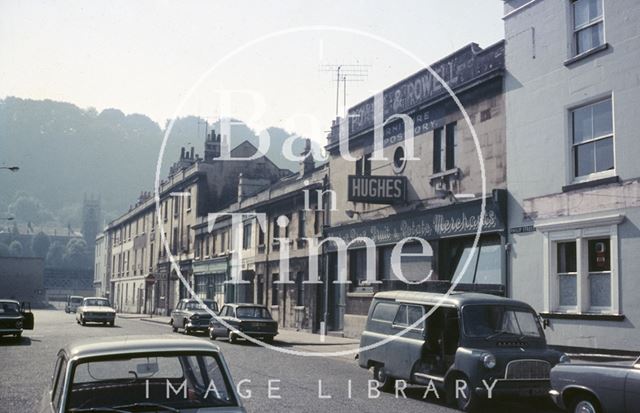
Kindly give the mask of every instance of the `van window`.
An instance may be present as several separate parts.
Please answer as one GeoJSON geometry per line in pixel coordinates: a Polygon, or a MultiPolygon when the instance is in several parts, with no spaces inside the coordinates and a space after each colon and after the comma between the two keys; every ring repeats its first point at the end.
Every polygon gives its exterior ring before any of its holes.
{"type": "Polygon", "coordinates": [[[396,315],[399,305],[391,303],[378,302],[375,307],[371,319],[376,321],[389,322],[389,323],[393,321],[396,315]]]}
{"type": "MultiPolygon", "coordinates": [[[[401,305],[394,319],[394,325],[403,326],[408,326],[412,325],[422,318],[424,314],[422,306],[412,305],[401,305]]],[[[424,328],[424,320],[423,323],[416,328],[420,329],[424,328]]]]}

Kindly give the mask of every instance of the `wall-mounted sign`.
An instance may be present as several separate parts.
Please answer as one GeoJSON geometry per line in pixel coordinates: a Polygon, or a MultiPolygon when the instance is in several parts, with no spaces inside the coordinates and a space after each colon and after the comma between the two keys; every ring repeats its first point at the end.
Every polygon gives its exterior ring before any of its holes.
{"type": "MultiPolygon", "coordinates": [[[[502,70],[504,66],[504,42],[500,42],[483,50],[476,45],[472,44],[435,63],[431,67],[447,84],[452,90],[468,84],[495,70],[502,70]]],[[[419,72],[384,90],[383,95],[383,114],[385,120],[395,114],[405,113],[423,104],[447,94],[447,92],[438,79],[434,77],[428,69],[424,69],[419,72]]],[[[372,127],[374,122],[374,101],[373,97],[349,109],[349,135],[351,136],[372,127]]]]}
{"type": "Polygon", "coordinates": [[[516,227],[510,228],[509,232],[512,234],[527,233],[531,232],[535,232],[535,227],[532,225],[528,225],[530,226],[526,226],[516,227]]]}
{"type": "Polygon", "coordinates": [[[348,201],[378,204],[395,204],[406,200],[407,182],[406,177],[402,176],[370,176],[350,175],[348,178],[348,201]]]}

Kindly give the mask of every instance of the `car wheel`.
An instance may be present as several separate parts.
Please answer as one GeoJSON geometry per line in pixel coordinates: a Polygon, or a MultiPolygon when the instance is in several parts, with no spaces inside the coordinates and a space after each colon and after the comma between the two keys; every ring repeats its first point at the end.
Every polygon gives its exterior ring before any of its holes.
{"type": "Polygon", "coordinates": [[[82,326],[86,326],[86,321],[85,321],[83,316],[80,317],[80,318],[82,326]]]}
{"type": "Polygon", "coordinates": [[[186,328],[187,322],[187,320],[183,320],[183,324],[184,332],[186,335],[190,335],[191,333],[190,329],[187,326],[186,328]]]}
{"type": "Polygon", "coordinates": [[[237,342],[237,338],[235,334],[230,330],[228,334],[228,339],[229,343],[234,344],[237,342]]]}
{"type": "Polygon", "coordinates": [[[213,330],[211,329],[209,329],[209,336],[210,340],[216,340],[216,337],[214,333],[213,335],[213,330]]]}
{"type": "Polygon", "coordinates": [[[390,392],[394,390],[395,384],[395,379],[388,375],[386,371],[383,366],[374,366],[373,373],[373,377],[378,383],[378,389],[385,392],[390,392]]]}
{"type": "Polygon", "coordinates": [[[114,327],[115,323],[115,321],[110,321],[109,324],[111,327],[114,327]]]}
{"type": "Polygon", "coordinates": [[[20,339],[22,336],[22,332],[21,332],[14,334],[15,338],[20,339]]]}
{"type": "Polygon", "coordinates": [[[478,411],[481,402],[480,397],[474,392],[469,380],[466,376],[457,376],[452,379],[447,387],[449,401],[453,399],[454,403],[458,409],[464,412],[474,412],[478,411]],[[460,383],[459,387],[463,387],[458,392],[456,389],[457,383],[460,383]]]}
{"type": "Polygon", "coordinates": [[[274,337],[270,336],[266,336],[268,337],[264,337],[263,341],[268,344],[272,344],[274,340],[274,337]]]}
{"type": "Polygon", "coordinates": [[[586,394],[581,394],[574,398],[570,406],[570,412],[575,413],[602,413],[598,402],[593,396],[586,394]]]}
{"type": "Polygon", "coordinates": [[[174,322],[172,318],[170,321],[171,328],[172,326],[172,330],[175,334],[176,333],[178,332],[178,328],[174,325],[174,322]]]}

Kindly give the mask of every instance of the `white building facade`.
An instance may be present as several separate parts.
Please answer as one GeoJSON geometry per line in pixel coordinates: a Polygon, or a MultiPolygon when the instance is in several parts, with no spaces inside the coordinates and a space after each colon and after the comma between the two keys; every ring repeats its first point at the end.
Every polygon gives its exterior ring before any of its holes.
{"type": "Polygon", "coordinates": [[[637,268],[640,263],[640,149],[638,108],[640,103],[640,3],[636,0],[507,0],[505,4],[506,67],[507,185],[509,192],[509,252],[510,274],[509,295],[528,302],[551,322],[546,332],[551,344],[573,348],[632,351],[640,350],[640,307],[637,303],[640,285],[637,268]]]}

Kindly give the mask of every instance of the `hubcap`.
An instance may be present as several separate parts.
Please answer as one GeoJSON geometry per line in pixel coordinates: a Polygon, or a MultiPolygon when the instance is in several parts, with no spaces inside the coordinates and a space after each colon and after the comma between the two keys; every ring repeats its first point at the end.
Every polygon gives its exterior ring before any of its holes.
{"type": "Polygon", "coordinates": [[[596,413],[596,410],[592,403],[588,401],[583,400],[578,403],[575,408],[574,413],[596,413]]]}

